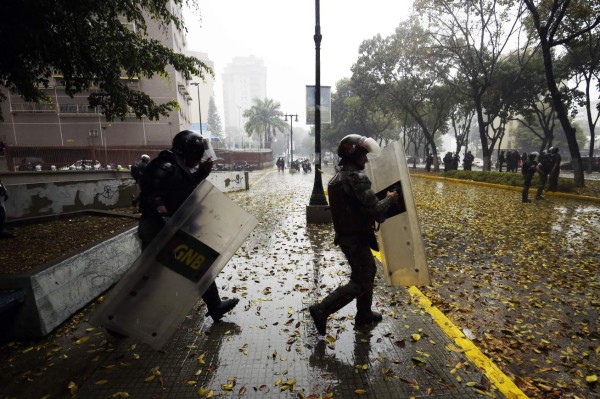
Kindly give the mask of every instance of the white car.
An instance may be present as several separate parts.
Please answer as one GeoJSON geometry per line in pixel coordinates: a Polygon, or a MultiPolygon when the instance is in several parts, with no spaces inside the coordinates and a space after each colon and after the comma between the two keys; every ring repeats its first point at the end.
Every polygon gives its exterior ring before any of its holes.
{"type": "Polygon", "coordinates": [[[480,167],[483,167],[484,163],[482,159],[480,158],[475,158],[473,162],[473,165],[480,167]]]}

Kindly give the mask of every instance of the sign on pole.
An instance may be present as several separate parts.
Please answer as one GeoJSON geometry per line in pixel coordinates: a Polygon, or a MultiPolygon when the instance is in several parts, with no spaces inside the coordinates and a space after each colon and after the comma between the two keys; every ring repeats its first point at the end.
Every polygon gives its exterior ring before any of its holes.
{"type": "MultiPolygon", "coordinates": [[[[320,94],[321,94],[320,100],[321,120],[322,124],[331,124],[331,86],[321,86],[320,94]]],[[[306,124],[309,125],[315,125],[315,86],[306,85],[306,100],[307,108],[306,117],[307,115],[306,124]]]]}

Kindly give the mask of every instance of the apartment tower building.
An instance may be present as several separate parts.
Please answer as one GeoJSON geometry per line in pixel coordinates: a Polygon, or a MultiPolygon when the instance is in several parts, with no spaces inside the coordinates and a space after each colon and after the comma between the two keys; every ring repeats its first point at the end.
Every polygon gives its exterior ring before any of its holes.
{"type": "Polygon", "coordinates": [[[224,128],[227,135],[226,143],[233,148],[240,148],[247,147],[250,140],[244,130],[244,125],[246,121],[242,114],[253,105],[253,99],[258,98],[264,100],[267,94],[267,82],[266,84],[267,71],[263,60],[253,56],[236,57],[225,67],[222,77],[224,116],[224,128]]]}

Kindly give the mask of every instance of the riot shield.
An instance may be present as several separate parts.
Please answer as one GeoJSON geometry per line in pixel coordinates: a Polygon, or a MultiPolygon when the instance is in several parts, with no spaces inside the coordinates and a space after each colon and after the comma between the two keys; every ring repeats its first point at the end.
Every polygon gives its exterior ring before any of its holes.
{"type": "Polygon", "coordinates": [[[139,339],[157,349],[163,347],[191,309],[257,224],[257,219],[243,210],[209,182],[205,180],[194,191],[137,259],[123,277],[110,291],[91,317],[90,323],[139,339]]]}
{"type": "Polygon", "coordinates": [[[372,183],[372,188],[377,194],[379,198],[383,198],[388,190],[396,190],[399,195],[399,203],[389,209],[386,221],[381,225],[377,235],[380,252],[385,274],[386,283],[393,286],[417,286],[430,284],[430,280],[426,257],[419,224],[409,175],[403,148],[400,142],[393,142],[383,149],[380,156],[370,158],[366,166],[366,172],[372,183]]]}

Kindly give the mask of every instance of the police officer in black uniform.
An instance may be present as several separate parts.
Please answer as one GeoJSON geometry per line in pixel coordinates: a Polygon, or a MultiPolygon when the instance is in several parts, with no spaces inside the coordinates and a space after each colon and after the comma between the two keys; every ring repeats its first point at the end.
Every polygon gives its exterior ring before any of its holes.
{"type": "Polygon", "coordinates": [[[560,172],[561,157],[559,153],[559,147],[551,147],[549,150],[553,165],[549,175],[548,190],[553,192],[557,191],[558,180],[560,172]]]}
{"type": "Polygon", "coordinates": [[[535,175],[537,163],[536,158],[539,155],[535,152],[531,152],[528,157],[528,160],[523,163],[521,172],[524,178],[524,181],[522,193],[522,202],[527,203],[532,202],[528,198],[529,191],[534,174],[535,175]]]}
{"type": "MultiPolygon", "coordinates": [[[[201,135],[195,132],[185,130],[180,132],[173,138],[171,150],[161,151],[158,156],[147,165],[141,178],[140,208],[141,216],[138,229],[138,235],[142,243],[142,249],[145,249],[159,232],[167,221],[201,182],[208,176],[212,168],[212,160],[201,162],[205,149],[205,143],[201,135]]],[[[208,308],[208,313],[216,323],[229,311],[237,305],[240,299],[221,300],[217,287],[214,280],[202,297],[208,308]]]]}
{"type": "Polygon", "coordinates": [[[549,173],[551,172],[553,166],[552,159],[550,155],[545,149],[540,154],[538,158],[538,164],[536,169],[539,175],[539,183],[535,199],[539,200],[543,199],[542,193],[547,181],[549,173]]]}
{"type": "Polygon", "coordinates": [[[371,248],[378,246],[374,232],[375,222],[384,222],[385,213],[392,204],[398,201],[398,192],[388,191],[384,199],[379,200],[371,188],[371,182],[363,171],[367,162],[367,152],[380,152],[379,145],[372,139],[360,135],[352,134],[344,137],[338,147],[341,170],[329,181],[328,190],[332,217],[335,233],[335,244],[339,245],[347,259],[351,269],[350,282],[337,288],[319,303],[308,306],[318,332],[322,335],[326,335],[326,325],[328,316],[342,308],[356,298],[357,302],[357,312],[355,318],[355,327],[370,326],[382,320],[382,315],[371,310],[376,267],[371,248]]]}
{"type": "Polygon", "coordinates": [[[7,216],[5,207],[4,202],[8,200],[8,191],[0,179],[0,238],[14,238],[15,236],[11,233],[4,231],[4,225],[7,219],[7,216]]]}
{"type": "MultiPolygon", "coordinates": [[[[146,154],[143,154],[138,162],[131,166],[131,175],[134,179],[137,185],[139,185],[142,176],[147,165],[150,161],[150,156],[146,154]]],[[[137,206],[139,202],[139,193],[132,201],[132,206],[137,206]]]]}

